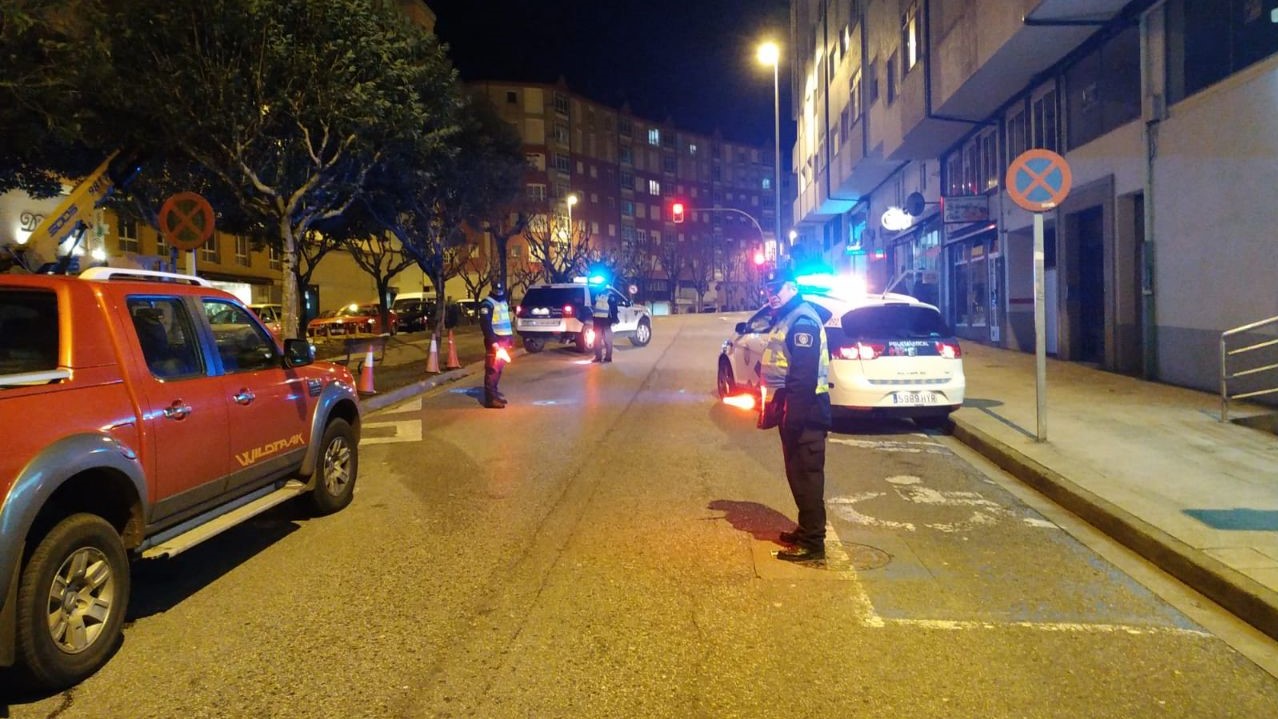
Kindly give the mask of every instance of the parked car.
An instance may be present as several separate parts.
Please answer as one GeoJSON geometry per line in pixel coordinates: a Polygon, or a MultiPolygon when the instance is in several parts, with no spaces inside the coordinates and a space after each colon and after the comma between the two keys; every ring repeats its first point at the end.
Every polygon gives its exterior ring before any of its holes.
{"type": "Polygon", "coordinates": [[[408,293],[397,297],[392,304],[392,308],[396,315],[396,326],[398,331],[405,332],[414,332],[427,330],[433,324],[435,317],[435,300],[423,297],[418,293],[408,293]]]}
{"type": "Polygon", "coordinates": [[[340,308],[330,317],[321,316],[309,321],[306,334],[315,337],[329,337],[362,334],[387,334],[394,335],[398,332],[396,311],[388,309],[389,319],[385,329],[382,324],[380,306],[376,303],[346,305],[340,308]]]}
{"type": "Polygon", "coordinates": [[[248,306],[267,328],[277,340],[281,337],[282,324],[282,306],[278,304],[253,304],[248,306]]]}
{"type": "Polygon", "coordinates": [[[361,413],[353,379],[347,368],[313,360],[309,343],[295,338],[277,344],[257,318],[233,296],[196,277],[114,268],[94,268],[80,275],[0,275],[0,417],[13,418],[0,459],[0,612],[0,664],[21,664],[40,687],[56,690],[71,686],[99,669],[120,645],[130,594],[130,560],[175,555],[284,501],[303,496],[318,515],[338,511],[351,503],[357,474],[361,413]]]}
{"type": "MultiPolygon", "coordinates": [[[[528,352],[541,352],[548,340],[574,344],[583,353],[591,349],[593,333],[590,288],[584,281],[571,283],[545,284],[530,288],[515,309],[515,328],[528,352]]],[[[633,345],[641,347],[649,343],[652,336],[651,312],[645,305],[632,303],[622,292],[605,285],[602,289],[616,296],[619,321],[613,327],[614,339],[628,337],[633,345]]]]}
{"type": "MultiPolygon", "coordinates": [[[[965,382],[959,342],[944,322],[936,307],[901,294],[864,295],[854,299],[806,292],[803,297],[818,308],[825,325],[830,356],[829,387],[832,408],[842,414],[911,418],[924,428],[940,426],[964,402],[965,382]]],[[[722,345],[717,368],[717,388],[721,397],[745,391],[758,392],[760,361],[772,322],[771,311],[766,305],[745,321],[737,324],[732,335],[722,345]]]]}

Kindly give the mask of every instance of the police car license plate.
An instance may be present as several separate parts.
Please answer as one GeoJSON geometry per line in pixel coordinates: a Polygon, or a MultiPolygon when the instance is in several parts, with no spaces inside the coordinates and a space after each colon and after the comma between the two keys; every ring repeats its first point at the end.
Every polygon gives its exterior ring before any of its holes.
{"type": "Polygon", "coordinates": [[[531,327],[541,327],[554,326],[560,323],[559,321],[554,319],[528,319],[524,321],[524,325],[531,327]]]}
{"type": "Polygon", "coordinates": [[[893,403],[899,405],[929,405],[938,403],[935,393],[928,391],[911,391],[909,392],[897,392],[893,394],[893,403]]]}

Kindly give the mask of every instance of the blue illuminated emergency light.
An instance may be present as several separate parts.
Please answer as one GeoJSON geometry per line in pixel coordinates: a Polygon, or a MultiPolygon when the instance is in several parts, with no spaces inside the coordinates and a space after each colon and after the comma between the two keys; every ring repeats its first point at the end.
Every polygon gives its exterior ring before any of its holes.
{"type": "Polygon", "coordinates": [[[604,275],[597,274],[591,275],[588,279],[588,283],[592,285],[601,285],[606,283],[607,279],[604,275]]]}

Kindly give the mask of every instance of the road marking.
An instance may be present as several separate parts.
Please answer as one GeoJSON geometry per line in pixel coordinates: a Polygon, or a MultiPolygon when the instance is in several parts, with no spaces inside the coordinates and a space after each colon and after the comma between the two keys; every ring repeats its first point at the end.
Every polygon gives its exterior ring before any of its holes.
{"type": "Polygon", "coordinates": [[[412,442],[420,441],[422,437],[422,423],[420,419],[396,421],[372,422],[363,422],[360,445],[412,442]]]}
{"type": "Polygon", "coordinates": [[[951,454],[950,450],[942,444],[928,441],[865,440],[845,437],[828,437],[829,442],[858,448],[889,452],[941,454],[951,454]]]}
{"type": "MultiPolygon", "coordinates": [[[[952,522],[934,522],[921,524],[926,528],[948,533],[955,533],[996,524],[1002,519],[1015,517],[1014,512],[974,491],[944,491],[924,486],[922,478],[914,475],[894,475],[884,479],[900,498],[914,504],[936,507],[972,507],[972,513],[963,519],[952,522]]],[[[850,522],[864,526],[915,532],[918,527],[915,523],[877,518],[861,511],[853,505],[888,495],[883,491],[866,491],[847,496],[828,498],[827,504],[836,514],[850,522]]],[[[1055,524],[1039,519],[1027,518],[1023,521],[1026,526],[1038,528],[1056,528],[1055,524]]]]}
{"type": "Polygon", "coordinates": [[[421,397],[416,397],[381,409],[374,413],[374,416],[378,415],[391,414],[403,412],[416,412],[422,409],[422,401],[421,397]]]}

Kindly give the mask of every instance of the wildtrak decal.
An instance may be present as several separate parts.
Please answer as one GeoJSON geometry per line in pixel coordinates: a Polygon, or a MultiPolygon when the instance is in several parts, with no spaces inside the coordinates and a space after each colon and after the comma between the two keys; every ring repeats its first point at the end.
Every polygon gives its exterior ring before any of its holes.
{"type": "Polygon", "coordinates": [[[288,438],[277,440],[260,447],[254,448],[246,452],[235,454],[236,458],[241,467],[247,467],[255,463],[264,457],[268,457],[288,448],[304,445],[303,433],[298,433],[288,438]]]}

